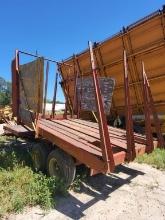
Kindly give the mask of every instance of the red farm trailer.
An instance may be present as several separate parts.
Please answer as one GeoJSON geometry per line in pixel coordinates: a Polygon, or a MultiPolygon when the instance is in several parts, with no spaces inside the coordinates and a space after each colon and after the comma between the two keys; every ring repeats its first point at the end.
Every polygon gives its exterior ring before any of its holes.
{"type": "Polygon", "coordinates": [[[116,166],[126,162],[133,161],[137,155],[152,152],[157,145],[164,146],[164,140],[161,134],[160,127],[160,123],[155,109],[153,103],[152,96],[143,63],[143,68],[142,75],[143,79],[142,86],[144,97],[144,105],[146,125],[145,135],[140,134],[133,132],[132,110],[129,85],[129,72],[127,66],[127,56],[126,51],[123,51],[124,68],[123,75],[125,102],[126,129],[121,129],[107,125],[106,106],[110,107],[111,101],[113,94],[114,79],[107,77],[100,78],[98,74],[98,70],[95,64],[95,56],[92,43],[89,43],[89,48],[92,78],[82,79],[77,68],[75,68],[74,104],[72,109],[69,108],[69,100],[67,96],[68,89],[66,84],[61,75],[61,85],[65,95],[66,101],[66,107],[63,114],[57,114],[55,107],[56,101],[58,76],[60,73],[60,64],[64,67],[69,65],[35,55],[30,54],[22,51],[16,51],[15,59],[12,62],[12,97],[13,113],[17,120],[17,124],[12,126],[10,125],[5,125],[6,130],[18,136],[27,137],[32,136],[40,140],[46,141],[50,144],[36,144],[32,151],[32,157],[34,161],[34,165],[37,170],[43,170],[46,168],[49,176],[58,175],[63,177],[67,185],[70,185],[74,179],[77,165],[84,164],[90,169],[90,175],[94,175],[98,173],[102,173],[106,174],[114,171],[116,166]],[[54,78],[54,93],[51,114],[48,115],[46,109],[47,91],[49,75],[49,63],[57,64],[58,71],[54,78]],[[90,110],[95,117],[96,121],[82,120],[79,113],[81,108],[90,110]],[[20,65],[20,56],[24,55],[32,57],[36,57],[36,60],[26,64],[20,65]],[[152,137],[150,114],[152,113],[156,127],[158,140],[152,137]],[[44,64],[47,60],[45,78],[44,75],[44,64]],[[111,89],[109,91],[109,85],[111,85],[111,89]]]}

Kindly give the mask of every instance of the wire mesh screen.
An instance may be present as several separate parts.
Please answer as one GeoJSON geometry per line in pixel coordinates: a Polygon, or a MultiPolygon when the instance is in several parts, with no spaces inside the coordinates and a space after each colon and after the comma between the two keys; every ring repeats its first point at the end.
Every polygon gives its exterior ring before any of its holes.
{"type": "MultiPolygon", "coordinates": [[[[87,77],[83,78],[78,78],[77,83],[77,94],[78,102],[80,103],[82,111],[83,110],[88,111],[92,111],[97,112],[96,106],[95,91],[94,92],[93,78],[91,77],[87,77]]],[[[113,78],[109,77],[99,77],[99,85],[101,92],[102,97],[104,106],[104,110],[106,114],[109,114],[111,106],[112,100],[113,90],[114,92],[115,81],[113,78]]]]}

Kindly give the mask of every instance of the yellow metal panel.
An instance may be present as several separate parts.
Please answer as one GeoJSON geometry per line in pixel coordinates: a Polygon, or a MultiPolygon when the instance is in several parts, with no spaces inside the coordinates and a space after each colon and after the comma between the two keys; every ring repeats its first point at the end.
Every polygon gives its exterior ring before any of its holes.
{"type": "MultiPolygon", "coordinates": [[[[105,76],[115,77],[116,83],[113,99],[115,107],[120,114],[124,114],[124,83],[123,76],[124,72],[123,67],[123,51],[125,47],[128,57],[129,77],[131,85],[131,101],[133,105],[134,114],[141,113],[143,112],[143,108],[142,103],[143,100],[141,84],[141,71],[142,73],[141,61],[143,60],[145,64],[145,69],[151,85],[151,88],[156,107],[159,113],[165,114],[165,15],[163,11],[160,11],[148,17],[148,18],[128,27],[125,32],[122,32],[115,36],[104,41],[105,42],[98,43],[95,49],[96,60],[100,75],[102,76],[107,75],[105,76]]],[[[84,76],[87,75],[91,75],[90,59],[88,50],[84,51],[84,52],[77,55],[81,70],[84,76]]],[[[64,67],[66,69],[62,68],[62,74],[65,80],[67,74],[70,78],[74,76],[73,68],[70,68],[70,72],[68,75],[68,67],[64,67]]],[[[74,95],[74,81],[71,82],[73,83],[69,82],[70,87],[69,94],[72,99],[74,95]]],[[[67,63],[73,64],[73,59],[71,58],[64,61],[67,63]]]]}

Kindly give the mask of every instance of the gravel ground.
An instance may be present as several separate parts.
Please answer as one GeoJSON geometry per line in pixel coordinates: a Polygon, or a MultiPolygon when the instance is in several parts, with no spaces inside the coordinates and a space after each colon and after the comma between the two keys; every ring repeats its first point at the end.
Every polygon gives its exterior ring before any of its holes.
{"type": "Polygon", "coordinates": [[[147,165],[134,163],[130,163],[129,165],[119,166],[116,173],[109,175],[97,175],[88,179],[88,184],[84,184],[80,193],[76,193],[72,191],[69,192],[69,196],[65,198],[56,198],[57,204],[56,208],[46,213],[38,207],[28,208],[21,214],[7,216],[6,219],[13,220],[51,220],[76,219],[111,220],[165,220],[165,172],[158,170],[147,165]]]}

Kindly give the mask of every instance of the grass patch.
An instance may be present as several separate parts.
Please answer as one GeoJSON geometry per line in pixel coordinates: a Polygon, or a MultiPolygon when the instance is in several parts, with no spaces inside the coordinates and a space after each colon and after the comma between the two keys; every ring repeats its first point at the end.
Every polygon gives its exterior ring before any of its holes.
{"type": "Polygon", "coordinates": [[[41,173],[36,173],[32,170],[31,165],[32,163],[30,154],[33,143],[22,140],[15,140],[15,138],[10,137],[0,136],[0,202],[0,217],[7,213],[14,212],[18,212],[22,211],[25,206],[31,206],[40,205],[43,209],[47,209],[54,207],[55,203],[54,196],[58,193],[66,194],[66,189],[62,181],[55,177],[48,177],[41,173]]]}
{"type": "Polygon", "coordinates": [[[82,184],[83,182],[87,182],[87,177],[89,173],[89,171],[84,165],[81,165],[77,166],[75,179],[70,187],[70,189],[71,189],[76,192],[80,192],[81,190],[82,184]]]}
{"type": "Polygon", "coordinates": [[[141,156],[138,156],[136,159],[137,162],[140,163],[145,163],[153,166],[154,167],[158,169],[165,170],[165,149],[162,149],[158,148],[156,149],[150,154],[145,154],[141,156]]]}

